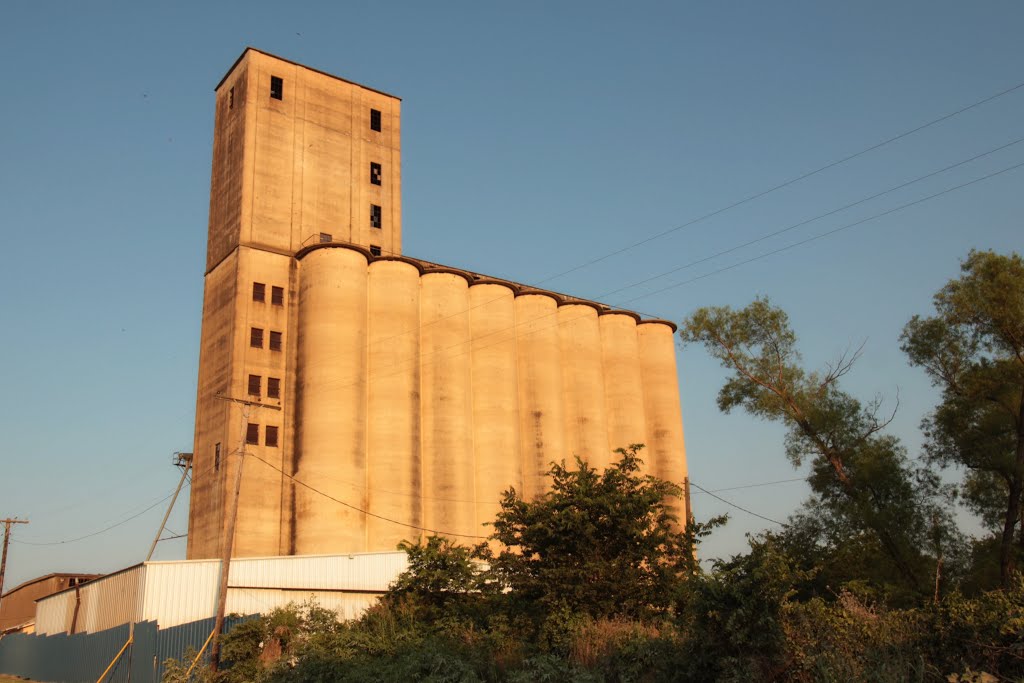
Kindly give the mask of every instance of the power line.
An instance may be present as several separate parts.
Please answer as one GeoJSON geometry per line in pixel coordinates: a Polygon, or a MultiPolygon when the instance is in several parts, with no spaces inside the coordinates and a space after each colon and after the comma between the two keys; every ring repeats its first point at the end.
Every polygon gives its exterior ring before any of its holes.
{"type": "Polygon", "coordinates": [[[296,483],[337,503],[353,510],[374,518],[421,531],[447,536],[480,539],[486,539],[486,536],[463,534],[432,529],[388,518],[368,511],[336,498],[300,480],[266,460],[254,454],[249,454],[254,458],[265,464],[296,483]]]}
{"type": "Polygon", "coordinates": [[[625,246],[539,281],[538,284],[542,284],[590,266],[683,229],[767,195],[871,152],[932,126],[952,118],[1024,87],[1024,81],[1009,88],[979,100],[965,107],[939,117],[837,160],[753,194],[733,203],[690,220],[680,225],[625,246]]]}
{"type": "Polygon", "coordinates": [[[617,289],[601,293],[595,298],[603,298],[647,283],[706,262],[771,238],[886,195],[922,181],[1016,145],[1024,141],[1023,137],[926,174],[840,207],[804,220],[724,250],[621,287],[617,289]]]}
{"type": "Polygon", "coordinates": [[[798,477],[794,478],[758,483],[715,489],[712,490],[708,493],[716,493],[720,492],[738,490],[768,486],[795,482],[808,481],[808,477],[798,477]]]}
{"type": "Polygon", "coordinates": [[[845,230],[894,213],[989,179],[1024,166],[1024,162],[1021,162],[925,197],[825,232],[731,265],[713,271],[700,276],[651,291],[628,300],[623,303],[635,301],[706,278],[794,248],[832,235],[845,230]]]}
{"type": "Polygon", "coordinates": [[[724,503],[751,515],[784,527],[788,527],[788,524],[779,521],[760,514],[738,505],[719,496],[698,485],[691,480],[690,484],[698,489],[724,503]]]}
{"type": "Polygon", "coordinates": [[[172,492],[166,496],[143,510],[125,519],[108,526],[100,530],[75,538],[51,542],[38,542],[15,540],[12,542],[26,545],[37,546],[49,546],[67,544],[72,543],[96,536],[111,530],[137,518],[171,498],[175,494],[172,492]]]}

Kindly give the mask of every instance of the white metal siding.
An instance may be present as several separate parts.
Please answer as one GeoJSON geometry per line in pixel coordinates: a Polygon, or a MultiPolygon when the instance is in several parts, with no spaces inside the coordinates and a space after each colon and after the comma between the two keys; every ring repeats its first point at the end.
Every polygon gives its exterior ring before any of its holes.
{"type": "Polygon", "coordinates": [[[243,558],[232,561],[229,578],[229,586],[320,590],[339,590],[363,592],[384,592],[400,573],[407,568],[407,555],[403,552],[387,552],[344,555],[299,556],[266,558],[243,558]]]}
{"type": "Polygon", "coordinates": [[[216,594],[219,584],[220,560],[198,561],[166,562],[148,563],[147,583],[143,607],[144,620],[157,621],[159,626],[164,628],[214,616],[216,607],[216,594]]]}
{"type": "MultiPolygon", "coordinates": [[[[405,552],[343,555],[297,556],[233,559],[230,568],[227,611],[242,614],[264,613],[291,603],[301,603],[313,598],[322,607],[338,612],[342,619],[354,619],[371,606],[408,565],[405,552]]],[[[95,632],[133,621],[156,621],[161,629],[214,616],[220,572],[219,559],[146,563],[86,584],[82,588],[76,632],[95,632]]],[[[40,600],[37,604],[37,633],[44,634],[65,632],[70,629],[75,603],[75,592],[70,590],[40,600]]]]}
{"type": "Polygon", "coordinates": [[[75,594],[73,590],[51,595],[36,602],[36,630],[38,634],[47,635],[64,632],[68,629],[73,612],[75,600],[75,594]]]}
{"type": "Polygon", "coordinates": [[[77,596],[75,589],[67,590],[42,599],[36,602],[37,624],[37,633],[44,634],[70,632],[73,624],[75,633],[90,633],[107,629],[126,623],[140,620],[146,565],[139,565],[82,585],[77,596]],[[76,603],[80,597],[78,612],[75,617],[76,603]]]}

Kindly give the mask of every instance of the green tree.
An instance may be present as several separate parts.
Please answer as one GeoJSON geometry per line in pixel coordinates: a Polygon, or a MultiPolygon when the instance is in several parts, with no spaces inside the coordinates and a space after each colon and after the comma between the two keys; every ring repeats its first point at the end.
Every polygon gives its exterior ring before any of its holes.
{"type": "Polygon", "coordinates": [[[718,394],[718,406],[726,413],[738,407],[757,417],[787,426],[786,452],[795,467],[809,461],[811,472],[809,480],[813,495],[807,505],[817,518],[848,537],[866,532],[875,538],[893,572],[893,580],[921,595],[927,591],[929,562],[920,549],[929,547],[929,535],[935,524],[946,524],[945,516],[929,505],[928,490],[915,478],[899,440],[882,432],[893,418],[880,416],[879,398],[865,405],[839,388],[839,380],[850,371],[860,353],[847,353],[820,372],[805,372],[786,313],[760,297],[740,311],[727,307],[700,308],[685,321],[680,334],[685,343],[700,343],[732,373],[718,394]]]}
{"type": "Polygon", "coordinates": [[[563,464],[552,464],[550,490],[533,501],[524,501],[513,488],[505,492],[491,538],[501,549],[480,545],[476,555],[490,566],[488,577],[500,587],[510,589],[508,596],[518,610],[544,616],[564,612],[597,618],[612,617],[640,618],[667,611],[676,599],[680,581],[698,571],[693,545],[724,519],[711,520],[708,524],[692,523],[683,528],[675,515],[673,501],[683,494],[677,484],[640,474],[639,445],[617,450],[621,458],[601,473],[577,457],[575,470],[563,464]]]}
{"type": "MultiPolygon", "coordinates": [[[[947,283],[933,298],[936,316],[925,318],[916,315],[906,326],[900,341],[912,364],[923,368],[942,391],[942,402],[923,423],[927,438],[926,452],[933,461],[943,465],[960,465],[967,469],[963,491],[966,500],[992,528],[1001,529],[999,562],[1002,585],[1008,588],[1020,549],[1014,547],[1016,525],[1024,525],[1024,359],[1024,261],[1016,253],[1006,256],[987,251],[972,251],[961,265],[962,276],[947,283]]],[[[1018,543],[1024,548],[1024,532],[1018,536],[1018,543]]]]}

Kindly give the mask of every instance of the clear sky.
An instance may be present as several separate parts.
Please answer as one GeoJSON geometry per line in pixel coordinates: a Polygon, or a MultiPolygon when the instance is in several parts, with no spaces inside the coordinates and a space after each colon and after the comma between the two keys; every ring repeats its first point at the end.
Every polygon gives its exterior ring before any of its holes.
{"type": "MultiPolygon", "coordinates": [[[[969,248],[1022,251],[1023,167],[792,249],[695,281],[698,277],[1023,162],[1024,142],[835,214],[626,291],[609,292],[777,231],[1024,137],[1024,88],[748,203],[561,277],[548,278],[724,207],[1024,82],[1024,4],[1013,2],[755,2],[143,3],[9,2],[0,25],[3,96],[0,105],[0,223],[2,227],[0,401],[3,429],[0,516],[27,516],[32,524],[15,529],[6,586],[52,571],[111,571],[143,560],[164,509],[162,503],[112,530],[75,542],[38,546],[87,535],[139,513],[171,493],[177,479],[171,453],[191,450],[207,221],[215,85],[247,44],[403,97],[404,253],[628,307],[678,321],[701,305],[742,305],[763,294],[789,311],[809,365],[819,365],[851,345],[867,344],[846,388],[864,398],[901,395],[893,428],[915,456],[921,443],[917,424],[937,399],[922,372],[909,368],[898,347],[898,333],[912,314],[929,312],[931,294],[952,276],[969,248]]],[[[695,346],[678,353],[690,475],[703,488],[718,489],[800,477],[783,456],[781,430],[739,413],[721,416],[714,402],[725,373],[695,346]]],[[[807,494],[802,482],[723,491],[719,495],[771,518],[784,519],[807,494]]],[[[706,543],[703,557],[743,551],[745,534],[770,525],[733,508],[731,523],[706,543]]],[[[695,493],[698,518],[731,510],[725,504],[695,493]]],[[[156,559],[183,558],[184,540],[161,542],[156,559]]],[[[174,534],[187,531],[187,495],[168,523],[174,534]]]]}

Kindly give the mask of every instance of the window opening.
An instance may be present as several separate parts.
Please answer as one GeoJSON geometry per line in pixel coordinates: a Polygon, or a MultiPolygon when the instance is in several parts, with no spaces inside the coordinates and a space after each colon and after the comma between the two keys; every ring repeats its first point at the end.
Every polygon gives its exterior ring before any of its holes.
{"type": "Polygon", "coordinates": [[[382,228],[382,210],[379,205],[371,204],[370,213],[370,219],[371,227],[376,228],[382,228]]]}
{"type": "Polygon", "coordinates": [[[381,247],[376,245],[371,245],[370,247],[370,251],[373,256],[381,256],[382,252],[381,247]]]}
{"type": "Polygon", "coordinates": [[[380,132],[382,129],[382,122],[381,111],[374,109],[370,109],[370,126],[371,130],[380,132]]]}
{"type": "Polygon", "coordinates": [[[254,348],[263,348],[263,329],[252,327],[250,333],[250,346],[254,348]]]}
{"type": "Polygon", "coordinates": [[[370,162],[370,180],[371,184],[379,186],[382,185],[382,164],[375,162],[370,162]]]}
{"type": "Polygon", "coordinates": [[[281,351],[282,347],[282,333],[277,331],[271,331],[270,333],[269,346],[270,351],[281,351]]]}
{"type": "Polygon", "coordinates": [[[328,243],[332,242],[332,235],[330,234],[321,232],[319,235],[320,239],[320,243],[328,243]]]}
{"type": "Polygon", "coordinates": [[[270,96],[272,99],[283,100],[283,79],[276,76],[271,76],[270,89],[270,96]]]}
{"type": "Polygon", "coordinates": [[[220,466],[221,454],[221,443],[219,442],[215,444],[214,463],[214,472],[219,471],[220,466]]]}
{"type": "Polygon", "coordinates": [[[267,388],[267,397],[271,399],[280,399],[280,378],[268,377],[267,388]]]}
{"type": "Polygon", "coordinates": [[[259,445],[259,424],[248,423],[246,433],[246,444],[255,445],[259,445]]]}
{"type": "Polygon", "coordinates": [[[234,98],[235,93],[234,91],[234,87],[229,88],[229,109],[232,109],[234,105],[234,98]]]}
{"type": "Polygon", "coordinates": [[[248,379],[248,395],[260,397],[261,392],[261,376],[249,374],[248,379]]]}
{"type": "Polygon", "coordinates": [[[284,291],[282,287],[272,286],[271,301],[272,305],[283,306],[284,296],[284,291]]]}
{"type": "Polygon", "coordinates": [[[265,445],[269,447],[278,447],[278,427],[274,426],[267,426],[265,430],[265,445]]]}
{"type": "Polygon", "coordinates": [[[253,282],[253,292],[252,297],[254,302],[265,302],[265,284],[263,283],[253,282]]]}

